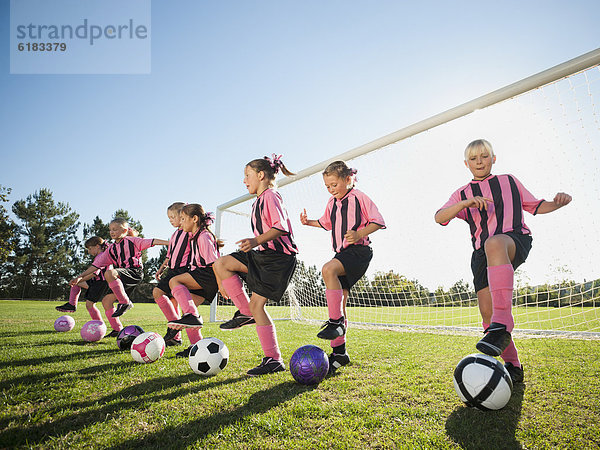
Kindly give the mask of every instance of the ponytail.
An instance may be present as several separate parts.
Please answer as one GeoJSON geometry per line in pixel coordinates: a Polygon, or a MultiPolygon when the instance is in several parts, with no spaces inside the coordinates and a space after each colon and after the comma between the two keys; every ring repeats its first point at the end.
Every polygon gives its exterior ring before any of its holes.
{"type": "Polygon", "coordinates": [[[272,158],[265,156],[261,159],[257,159],[250,161],[247,165],[257,172],[263,172],[268,180],[272,183],[275,179],[276,174],[281,170],[282,173],[287,176],[292,176],[296,173],[291,172],[285,165],[281,159],[282,155],[272,154],[272,158]]]}

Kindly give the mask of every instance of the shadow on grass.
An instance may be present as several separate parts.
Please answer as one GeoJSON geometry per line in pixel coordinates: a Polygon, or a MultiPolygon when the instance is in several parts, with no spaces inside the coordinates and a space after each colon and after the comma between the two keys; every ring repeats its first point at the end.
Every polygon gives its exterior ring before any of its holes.
{"type": "Polygon", "coordinates": [[[218,433],[220,429],[234,424],[247,417],[264,413],[290,400],[298,395],[315,388],[317,386],[304,386],[292,381],[287,381],[257,392],[251,395],[246,403],[235,409],[221,412],[175,427],[167,427],[143,437],[134,437],[112,448],[117,449],[126,449],[136,447],[144,448],[149,447],[162,448],[172,446],[175,439],[179,448],[198,445],[198,441],[214,433],[218,433]]]}
{"type": "Polygon", "coordinates": [[[446,422],[446,432],[451,439],[463,448],[470,449],[498,448],[507,449],[519,449],[523,447],[515,436],[521,414],[522,403],[526,384],[520,383],[515,386],[509,403],[502,409],[498,411],[482,411],[464,406],[458,407],[451,413],[446,422]]]}
{"type": "Polygon", "coordinates": [[[0,338],[8,338],[21,336],[42,335],[56,334],[57,332],[54,330],[41,330],[35,331],[26,330],[22,331],[6,331],[0,332],[0,338]]]}
{"type": "Polygon", "coordinates": [[[119,350],[111,347],[110,349],[106,348],[101,348],[73,353],[67,353],[60,355],[56,355],[44,357],[38,357],[29,359],[13,360],[0,363],[0,368],[20,366],[30,366],[28,365],[36,366],[43,364],[61,362],[71,362],[76,359],[81,359],[99,356],[103,356],[108,353],[114,353],[119,350]]]}
{"type": "Polygon", "coordinates": [[[0,431],[0,441],[3,446],[16,447],[25,445],[34,447],[41,444],[49,438],[75,433],[79,430],[96,423],[105,421],[112,416],[117,416],[128,412],[134,413],[152,403],[167,400],[172,400],[190,394],[246,380],[246,376],[205,383],[192,383],[167,393],[161,391],[194,381],[199,381],[198,375],[191,373],[177,377],[162,377],[149,380],[123,389],[107,396],[76,403],[59,405],[46,409],[40,409],[31,414],[26,414],[11,420],[22,422],[17,427],[0,431]],[[60,414],[65,410],[75,411],[48,422],[48,418],[60,414]],[[30,423],[31,416],[42,417],[43,423],[30,423]]]}

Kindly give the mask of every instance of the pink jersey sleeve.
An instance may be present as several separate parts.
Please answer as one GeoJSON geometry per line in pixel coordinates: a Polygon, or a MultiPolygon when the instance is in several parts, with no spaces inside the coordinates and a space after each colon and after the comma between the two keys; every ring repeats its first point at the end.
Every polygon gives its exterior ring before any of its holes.
{"type": "Polygon", "coordinates": [[[270,228],[275,228],[286,233],[286,234],[291,232],[287,215],[284,210],[279,199],[279,197],[274,191],[269,195],[265,196],[263,213],[265,216],[265,224],[270,228]]]}
{"type": "Polygon", "coordinates": [[[322,228],[323,228],[328,231],[332,229],[331,217],[331,213],[333,205],[335,201],[335,197],[331,197],[328,202],[326,208],[326,209],[323,215],[318,221],[322,228]]]}
{"type": "Polygon", "coordinates": [[[213,263],[221,256],[217,248],[215,241],[213,237],[209,232],[205,231],[199,236],[198,243],[198,248],[200,254],[207,264],[213,263]]]}
{"type": "Polygon", "coordinates": [[[385,222],[383,217],[375,204],[366,194],[360,192],[358,199],[362,209],[363,213],[367,217],[367,221],[366,225],[373,223],[380,225],[382,228],[386,228],[385,222]]]}
{"type": "MultiPolygon", "coordinates": [[[[460,192],[461,188],[453,193],[449,199],[442,207],[437,210],[439,211],[445,209],[458,203],[461,201],[460,192]]],[[[460,211],[455,217],[463,220],[467,220],[466,208],[460,211]]],[[[444,226],[448,224],[452,219],[440,224],[444,226]]]]}
{"type": "Polygon", "coordinates": [[[114,264],[114,262],[110,256],[108,249],[96,256],[92,264],[94,266],[98,268],[104,268],[114,264]]]}
{"type": "Polygon", "coordinates": [[[521,196],[523,209],[531,214],[535,215],[540,205],[544,200],[537,199],[532,193],[528,191],[518,179],[513,175],[511,175],[515,182],[521,196]]]}
{"type": "Polygon", "coordinates": [[[134,237],[130,237],[133,242],[136,249],[136,250],[140,252],[149,248],[153,246],[154,239],[144,238],[134,237]]]}

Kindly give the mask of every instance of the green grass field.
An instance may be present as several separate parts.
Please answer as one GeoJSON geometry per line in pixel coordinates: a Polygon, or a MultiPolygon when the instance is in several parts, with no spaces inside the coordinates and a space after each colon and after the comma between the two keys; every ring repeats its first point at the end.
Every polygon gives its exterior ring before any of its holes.
{"type": "MultiPolygon", "coordinates": [[[[296,384],[288,371],[257,378],[249,378],[244,373],[260,361],[262,354],[253,326],[225,333],[212,323],[205,324],[203,335],[221,338],[230,347],[230,363],[223,372],[213,378],[202,378],[191,371],[186,361],[173,356],[180,348],[168,348],[164,357],[153,364],[135,364],[129,353],[118,351],[114,338],[106,338],[97,343],[83,343],[78,330],[89,318],[83,304],[73,316],[77,323],[73,331],[59,334],[53,330],[56,302],[0,301],[0,384],[2,389],[0,420],[0,448],[436,448],[597,448],[600,444],[600,340],[524,339],[517,341],[525,367],[526,383],[517,387],[507,407],[497,412],[483,412],[464,407],[453,390],[452,375],[456,363],[464,356],[475,351],[476,337],[359,329],[349,330],[348,349],[353,362],[314,388],[296,384]]],[[[304,344],[326,345],[315,337],[318,326],[288,321],[276,322],[280,344],[286,363],[295,349],[304,344]]],[[[158,308],[151,304],[139,304],[123,317],[124,324],[139,324],[147,331],[165,332],[166,327],[158,308]]],[[[201,307],[201,313],[208,318],[208,307],[201,307]]]]}

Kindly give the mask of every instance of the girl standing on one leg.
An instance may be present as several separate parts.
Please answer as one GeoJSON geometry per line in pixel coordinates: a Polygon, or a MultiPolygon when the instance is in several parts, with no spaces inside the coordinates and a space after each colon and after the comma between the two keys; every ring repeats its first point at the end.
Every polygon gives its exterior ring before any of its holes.
{"type": "Polygon", "coordinates": [[[224,297],[231,299],[238,309],[232,319],[220,325],[220,329],[234,329],[252,323],[256,323],[256,330],[265,356],[260,365],[247,372],[251,377],[285,370],[277,339],[275,327],[270,316],[264,308],[268,299],[279,301],[284,294],[295,269],[297,248],[293,240],[291,224],[284,206],[282,197],[274,188],[275,177],[280,169],[287,176],[293,175],[285,166],[279,156],[273,155],[272,159],[267,157],[250,161],[246,166],[244,172],[244,183],[250,194],[255,194],[257,197],[252,207],[251,223],[254,237],[238,241],[239,251],[223,257],[216,261],[214,266],[219,282],[220,291],[224,297]],[[246,294],[239,276],[243,276],[252,294],[249,300],[246,294]]]}
{"type": "Polygon", "coordinates": [[[523,381],[523,370],[511,334],[514,327],[514,319],[512,313],[512,302],[514,270],[526,260],[532,245],[531,231],[524,223],[523,210],[533,214],[544,214],[557,210],[571,201],[571,196],[564,193],[557,193],[552,202],[537,199],[512,175],[491,175],[491,169],[496,160],[491,143],[481,138],[470,143],[464,153],[465,165],[474,176],[471,182],[455,191],[446,203],[435,215],[436,222],[446,226],[455,216],[465,221],[470,225],[473,249],[471,264],[485,335],[475,347],[483,353],[493,356],[501,356],[514,383],[523,381]]]}
{"type": "Polygon", "coordinates": [[[169,288],[182,310],[183,316],[179,319],[169,320],[168,326],[176,330],[185,328],[191,345],[185,350],[175,355],[179,357],[188,357],[192,345],[202,339],[200,330],[203,323],[196,306],[207,300],[212,300],[218,292],[218,285],[213,268],[213,263],[220,257],[219,248],[223,246],[222,242],[218,240],[209,228],[213,221],[213,215],[205,212],[201,204],[187,204],[181,210],[181,222],[183,231],[189,233],[189,237],[191,252],[191,262],[188,270],[173,277],[169,281],[169,288]]]}
{"type": "Polygon", "coordinates": [[[364,275],[372,258],[372,252],[368,235],[386,226],[384,220],[376,206],[366,194],[354,188],[356,170],[348,167],[344,161],[335,161],[328,166],[322,174],[326,188],[332,196],[329,200],[324,215],[318,220],[307,219],[306,209],[301,213],[300,220],[303,225],[319,227],[332,232],[332,243],[335,257],[322,267],[322,274],[325,284],[329,318],[317,335],[319,338],[331,340],[332,353],[329,357],[330,374],[350,361],[346,348],[346,332],[348,324],[346,306],[351,287],[364,275]]]}

